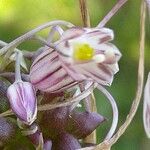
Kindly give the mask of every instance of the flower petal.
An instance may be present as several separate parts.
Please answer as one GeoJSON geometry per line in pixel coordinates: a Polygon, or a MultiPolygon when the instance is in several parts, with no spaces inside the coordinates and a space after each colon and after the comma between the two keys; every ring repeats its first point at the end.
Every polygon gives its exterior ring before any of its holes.
{"type": "Polygon", "coordinates": [[[105,64],[98,64],[93,62],[89,62],[91,63],[80,64],[72,66],[74,69],[75,70],[79,72],[87,77],[88,77],[94,80],[98,83],[104,85],[111,85],[111,84],[113,80],[113,77],[115,71],[117,71],[112,69],[114,68],[105,64]]]}
{"type": "Polygon", "coordinates": [[[77,27],[74,27],[69,29],[63,33],[61,39],[57,42],[56,43],[56,49],[64,55],[68,56],[68,55],[70,56],[72,52],[70,51],[70,47],[69,40],[79,37],[85,32],[85,29],[77,27]]]}
{"type": "Polygon", "coordinates": [[[99,44],[105,43],[112,40],[114,37],[113,31],[109,29],[105,28],[98,29],[94,28],[92,29],[88,28],[80,29],[80,30],[76,28],[72,29],[70,29],[65,32],[64,33],[65,36],[62,37],[63,40],[58,41],[56,45],[56,49],[64,55],[67,56],[71,56],[72,54],[71,45],[74,43],[85,43],[89,44],[92,48],[96,49],[101,45],[99,44]],[[77,33],[79,34],[76,34],[77,33]]]}
{"type": "Polygon", "coordinates": [[[96,29],[98,28],[92,28],[94,29],[90,29],[87,33],[86,31],[86,34],[83,35],[84,39],[85,37],[88,42],[90,41],[94,41],[92,42],[99,44],[105,43],[109,41],[113,40],[114,36],[113,30],[106,28],[96,29]]]}
{"type": "Polygon", "coordinates": [[[121,54],[117,47],[114,45],[110,43],[104,43],[106,44],[101,44],[96,46],[95,48],[96,52],[96,56],[98,54],[103,54],[105,57],[105,59],[103,63],[110,64],[116,63],[121,58],[121,54]]]}
{"type": "Polygon", "coordinates": [[[49,92],[54,92],[64,90],[69,87],[74,85],[75,83],[75,82],[72,77],[68,75],[68,72],[64,69],[60,60],[57,52],[51,49],[49,49],[45,51],[38,56],[33,63],[33,64],[30,71],[30,79],[32,84],[38,89],[42,91],[49,92]]]}

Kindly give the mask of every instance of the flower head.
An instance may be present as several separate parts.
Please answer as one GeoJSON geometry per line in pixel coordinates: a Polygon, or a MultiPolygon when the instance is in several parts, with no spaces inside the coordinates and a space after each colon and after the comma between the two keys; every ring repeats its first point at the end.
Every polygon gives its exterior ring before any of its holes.
{"type": "Polygon", "coordinates": [[[74,27],[64,32],[60,40],[57,42],[56,47],[60,54],[60,58],[62,62],[69,74],[75,78],[77,80],[81,80],[84,78],[90,78],[103,85],[109,85],[111,84],[113,79],[113,75],[119,70],[117,62],[118,62],[121,56],[121,54],[117,48],[112,44],[108,42],[112,40],[113,40],[114,36],[113,31],[109,29],[105,28],[80,28],[74,27]],[[78,77],[72,74],[77,74],[77,73],[81,75],[79,76],[78,74],[78,77]]]}
{"type": "Polygon", "coordinates": [[[117,48],[112,44],[108,42],[113,39],[114,35],[112,30],[105,28],[97,29],[99,28],[81,28],[73,27],[64,32],[61,37],[59,41],[55,42],[56,50],[52,49],[47,49],[36,58],[33,63],[31,67],[30,74],[30,79],[32,83],[36,88],[46,92],[55,92],[61,90],[63,90],[76,84],[77,82],[89,79],[89,78],[103,85],[111,85],[113,78],[114,74],[119,70],[118,66],[118,62],[121,56],[121,54],[117,48]]]}

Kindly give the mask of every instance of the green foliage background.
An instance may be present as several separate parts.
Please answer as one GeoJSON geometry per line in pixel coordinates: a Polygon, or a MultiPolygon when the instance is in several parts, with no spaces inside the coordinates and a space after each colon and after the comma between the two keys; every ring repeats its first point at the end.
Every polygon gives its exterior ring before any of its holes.
{"type": "MultiPolygon", "coordinates": [[[[139,53],[139,38],[140,0],[130,0],[119,12],[119,13],[112,18],[106,26],[114,30],[115,34],[115,40],[112,42],[119,48],[123,55],[119,63],[120,65],[120,72],[116,75],[112,86],[108,89],[116,99],[119,109],[119,125],[121,125],[125,119],[126,116],[129,111],[132,101],[135,95],[137,74],[138,57],[139,53]]],[[[12,0],[0,0],[0,39],[4,41],[9,42],[24,33],[34,28],[39,25],[52,20],[65,20],[69,21],[78,26],[82,26],[81,18],[79,9],[78,0],[12,0]]],[[[142,116],[142,101],[140,107],[133,121],[124,135],[120,139],[113,147],[112,150],[148,150],[150,146],[150,140],[147,139],[143,129],[142,116]]],[[[91,18],[91,23],[94,28],[99,22],[107,13],[118,0],[88,0],[88,4],[91,18]]],[[[102,140],[110,126],[111,120],[111,109],[105,98],[99,91],[95,91],[97,102],[98,111],[105,116],[108,117],[109,121],[104,123],[98,130],[98,143],[102,140]]],[[[149,41],[150,37],[150,25],[149,18],[147,15],[146,36],[146,51],[145,53],[146,59],[145,63],[146,67],[146,77],[150,67],[150,63],[149,59],[150,55],[149,51],[150,45],[149,41]]],[[[38,44],[32,43],[26,43],[20,46],[24,49],[35,50],[38,44]]]]}

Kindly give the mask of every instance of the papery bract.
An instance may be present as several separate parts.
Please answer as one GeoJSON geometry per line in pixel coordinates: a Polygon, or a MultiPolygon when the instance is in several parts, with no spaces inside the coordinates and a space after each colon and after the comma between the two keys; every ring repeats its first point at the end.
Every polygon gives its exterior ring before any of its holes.
{"type": "Polygon", "coordinates": [[[7,96],[9,100],[11,107],[13,111],[21,121],[22,121],[26,124],[31,124],[35,121],[37,113],[37,102],[35,90],[31,83],[28,82],[18,81],[16,82],[15,82],[8,88],[7,92],[7,96]]]}

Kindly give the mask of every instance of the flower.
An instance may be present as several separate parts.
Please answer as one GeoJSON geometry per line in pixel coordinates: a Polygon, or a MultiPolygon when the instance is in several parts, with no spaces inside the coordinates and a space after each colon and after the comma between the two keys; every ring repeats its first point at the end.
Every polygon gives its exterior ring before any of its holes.
{"type": "Polygon", "coordinates": [[[37,57],[32,64],[30,71],[30,80],[33,85],[38,89],[45,92],[51,92],[49,93],[63,91],[76,84],[75,81],[67,72],[63,67],[59,59],[58,52],[53,49],[50,49],[48,48],[37,57]]]}
{"type": "Polygon", "coordinates": [[[55,42],[55,49],[48,48],[35,59],[31,67],[30,72],[30,80],[33,85],[38,89],[45,92],[54,92],[63,91],[68,88],[71,87],[81,81],[85,80],[89,80],[89,78],[97,82],[102,85],[111,85],[113,78],[114,74],[118,72],[119,68],[118,67],[118,62],[121,56],[121,54],[117,48],[112,44],[108,42],[113,39],[114,35],[112,30],[105,28],[82,28],[74,27],[65,31],[62,35],[59,41],[55,42]]]}
{"type": "Polygon", "coordinates": [[[98,83],[102,85],[111,85],[111,84],[113,80],[113,75],[119,71],[118,64],[116,63],[120,60],[121,54],[117,48],[112,44],[108,42],[112,40],[113,40],[114,36],[113,31],[107,28],[83,28],[73,27],[63,33],[63,34],[59,41],[57,42],[56,47],[60,54],[60,58],[62,63],[65,67],[65,68],[70,75],[77,80],[81,80],[83,79],[90,78],[94,80],[98,83]],[[78,74],[78,76],[75,75],[78,74]]]}
{"type": "Polygon", "coordinates": [[[147,81],[145,86],[144,95],[143,111],[143,116],[144,128],[148,138],[150,138],[150,73],[149,73],[147,81]]]}
{"type": "Polygon", "coordinates": [[[13,111],[21,121],[22,121],[26,124],[30,125],[31,124],[35,121],[37,113],[37,101],[36,97],[35,90],[31,83],[28,82],[18,81],[16,82],[15,82],[11,85],[10,86],[7,91],[7,96],[9,100],[11,107],[13,111]]]}

